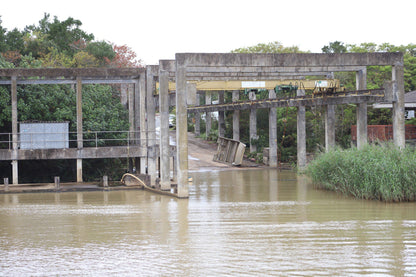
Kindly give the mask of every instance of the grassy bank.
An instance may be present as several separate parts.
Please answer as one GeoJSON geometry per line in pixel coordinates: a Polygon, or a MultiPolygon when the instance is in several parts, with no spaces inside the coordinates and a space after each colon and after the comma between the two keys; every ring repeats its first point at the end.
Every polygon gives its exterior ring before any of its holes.
{"type": "Polygon", "coordinates": [[[376,199],[389,202],[404,201],[416,201],[416,152],[414,148],[408,148],[400,150],[390,143],[385,145],[369,145],[361,150],[354,148],[344,150],[342,149],[336,149],[320,155],[307,166],[305,173],[312,178],[313,183],[319,188],[331,190],[363,199],[376,199]]]}

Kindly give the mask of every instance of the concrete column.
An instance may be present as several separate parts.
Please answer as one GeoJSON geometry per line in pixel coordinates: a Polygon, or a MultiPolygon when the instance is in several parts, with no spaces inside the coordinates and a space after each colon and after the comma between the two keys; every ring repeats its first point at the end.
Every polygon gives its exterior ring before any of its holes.
{"type": "Polygon", "coordinates": [[[162,190],[170,190],[171,187],[170,182],[170,162],[169,153],[170,149],[169,142],[169,104],[168,81],[168,72],[164,70],[159,70],[159,85],[160,83],[159,92],[159,102],[160,124],[160,185],[162,190]]]}
{"type": "MultiPolygon", "coordinates": [[[[356,115],[357,119],[357,148],[360,149],[368,143],[367,136],[367,103],[365,102],[363,103],[359,103],[357,107],[356,115]]],[[[366,69],[362,69],[364,70],[357,71],[356,74],[356,89],[358,90],[362,90],[367,88],[367,83],[366,81],[367,77],[367,73],[366,69]]]]}
{"type": "MultiPolygon", "coordinates": [[[[234,110],[233,113],[233,140],[235,140],[239,141],[240,139],[239,127],[240,117],[240,111],[238,110],[234,110]]],[[[237,102],[239,99],[239,93],[241,93],[237,90],[236,90],[232,92],[232,102],[237,102]]]]}
{"type": "Polygon", "coordinates": [[[328,105],[326,106],[325,115],[325,143],[326,151],[328,151],[333,148],[335,147],[335,105],[328,105]]]}
{"type": "MultiPolygon", "coordinates": [[[[211,130],[212,124],[211,112],[206,112],[206,133],[207,139],[209,135],[211,130]]],[[[205,94],[205,103],[206,105],[210,105],[212,102],[212,95],[210,91],[206,91],[205,94]]]]}
{"type": "Polygon", "coordinates": [[[120,100],[122,105],[126,108],[129,106],[127,106],[128,104],[128,84],[123,83],[122,85],[121,83],[120,94],[120,100]]]}
{"type": "MultiPolygon", "coordinates": [[[[225,111],[219,111],[218,116],[219,114],[218,121],[218,134],[220,137],[224,137],[225,135],[225,111]]],[[[220,91],[218,92],[219,100],[219,104],[224,104],[224,91],[220,91]]]]}
{"type": "MultiPolygon", "coordinates": [[[[139,99],[139,111],[136,111],[140,114],[139,123],[140,129],[139,127],[140,133],[140,145],[142,149],[146,149],[147,145],[147,128],[146,119],[147,121],[146,115],[147,111],[146,110],[146,76],[143,72],[140,76],[139,83],[139,97],[135,97],[139,99]]],[[[147,157],[141,157],[140,160],[140,173],[145,174],[147,173],[147,157]]]]}
{"type": "MultiPolygon", "coordinates": [[[[300,106],[298,107],[297,116],[297,165],[299,169],[301,169],[305,168],[307,162],[306,153],[306,110],[305,106],[300,106]]],[[[304,90],[298,90],[297,93],[298,96],[302,96],[306,94],[304,90]]]]}
{"type": "MultiPolygon", "coordinates": [[[[255,109],[250,109],[250,120],[249,127],[250,147],[250,153],[256,152],[257,150],[257,146],[253,145],[252,140],[256,140],[258,139],[257,132],[257,114],[256,116],[257,110],[255,109]]],[[[251,91],[249,94],[249,100],[256,100],[256,95],[255,93],[251,91]]]]}
{"type": "Polygon", "coordinates": [[[401,148],[405,148],[405,114],[404,91],[404,73],[403,62],[393,65],[392,71],[393,91],[393,95],[397,102],[393,102],[393,138],[395,145],[401,148]]]}
{"type": "Polygon", "coordinates": [[[153,88],[155,87],[154,76],[156,72],[157,67],[153,66],[148,66],[146,72],[146,95],[147,99],[146,103],[147,117],[148,144],[148,147],[153,151],[148,151],[148,173],[150,176],[150,180],[151,186],[154,186],[157,175],[156,170],[157,159],[154,147],[156,144],[156,109],[153,94],[153,88]]]}
{"type": "Polygon", "coordinates": [[[177,156],[177,175],[178,193],[178,197],[188,197],[189,193],[188,182],[188,141],[187,124],[186,85],[186,66],[180,64],[177,60],[176,65],[176,132],[177,156]]]}
{"type": "MultiPolygon", "coordinates": [[[[272,167],[277,167],[278,162],[277,151],[277,113],[276,108],[270,108],[269,111],[269,166],[272,167]]],[[[269,90],[269,99],[275,99],[276,95],[275,91],[273,89],[269,90]]]]}
{"type": "MultiPolygon", "coordinates": [[[[135,124],[135,103],[134,99],[135,93],[134,87],[138,86],[138,82],[133,85],[128,84],[124,84],[125,86],[127,98],[127,105],[129,113],[129,145],[132,145],[137,144],[137,136],[135,124]]],[[[133,164],[132,160],[129,156],[128,159],[128,167],[129,172],[133,172],[133,164]]]]}
{"type": "MultiPolygon", "coordinates": [[[[77,82],[76,87],[76,102],[77,124],[77,146],[78,152],[79,152],[83,149],[83,130],[82,109],[82,78],[78,76],[76,79],[77,82]]],[[[83,182],[83,176],[82,178],[83,173],[82,168],[82,159],[78,158],[76,164],[77,164],[77,182],[83,182]]],[[[80,154],[81,153],[78,153],[79,158],[80,154]]]]}
{"type": "MultiPolygon", "coordinates": [[[[200,136],[200,121],[201,117],[199,112],[195,112],[195,128],[194,133],[195,131],[195,136],[200,136]]],[[[197,92],[196,99],[196,106],[199,106],[200,104],[200,96],[197,92]]]]}
{"type": "Polygon", "coordinates": [[[12,76],[11,79],[11,91],[12,113],[12,154],[13,158],[12,163],[12,180],[13,184],[18,184],[18,162],[17,158],[18,142],[18,121],[17,98],[17,76],[12,76]]]}

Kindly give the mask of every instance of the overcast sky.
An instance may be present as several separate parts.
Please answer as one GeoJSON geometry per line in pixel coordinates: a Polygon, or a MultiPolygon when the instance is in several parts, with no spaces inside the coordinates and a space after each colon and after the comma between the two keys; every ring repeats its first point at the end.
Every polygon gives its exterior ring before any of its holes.
{"type": "Polygon", "coordinates": [[[97,40],[104,40],[120,45],[129,45],[146,64],[158,64],[159,59],[174,59],[175,53],[192,52],[229,52],[234,49],[268,42],[279,41],[285,46],[297,46],[302,50],[320,53],[322,47],[336,40],[351,44],[359,44],[363,42],[374,42],[378,44],[386,42],[396,45],[416,43],[415,26],[416,0],[375,1],[371,0],[346,0],[342,1],[326,0],[212,0],[208,1],[188,0],[126,0],[108,1],[74,0],[68,1],[46,0],[15,0],[13,1],[1,1],[0,12],[3,27],[11,30],[16,27],[21,30],[27,25],[36,24],[43,18],[44,13],[48,13],[62,21],[70,17],[78,19],[83,23],[80,29],[94,34],[97,40]]]}

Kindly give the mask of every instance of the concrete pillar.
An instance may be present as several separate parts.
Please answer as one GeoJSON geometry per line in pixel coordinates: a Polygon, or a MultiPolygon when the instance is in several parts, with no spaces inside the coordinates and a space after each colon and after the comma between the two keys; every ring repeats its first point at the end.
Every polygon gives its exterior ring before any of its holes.
{"type": "Polygon", "coordinates": [[[106,188],[108,187],[108,176],[106,175],[104,176],[103,177],[103,187],[106,188]]]}
{"type": "MultiPolygon", "coordinates": [[[[304,169],[307,163],[306,150],[306,110],[305,106],[300,106],[298,107],[297,116],[297,165],[299,169],[304,169]]],[[[304,90],[298,90],[297,93],[298,96],[302,96],[306,94],[304,90]]]]}
{"type": "Polygon", "coordinates": [[[326,151],[328,151],[333,148],[335,147],[335,105],[328,105],[326,106],[325,115],[325,143],[326,151]]]}
{"type": "MultiPolygon", "coordinates": [[[[234,110],[233,113],[233,140],[235,140],[239,141],[240,139],[239,127],[240,117],[240,111],[238,110],[234,110]]],[[[241,93],[237,90],[236,90],[232,92],[232,102],[237,102],[239,99],[239,93],[241,93]]]]}
{"type": "MultiPolygon", "coordinates": [[[[249,128],[250,148],[250,153],[256,152],[257,150],[257,146],[252,143],[252,140],[256,140],[258,139],[257,132],[257,110],[255,109],[250,109],[250,117],[249,128]]],[[[256,100],[256,94],[252,91],[250,91],[249,96],[249,100],[256,100]]]]}
{"type": "Polygon", "coordinates": [[[186,66],[180,64],[177,60],[176,65],[176,132],[177,156],[177,175],[178,193],[178,197],[188,197],[189,193],[188,184],[188,140],[187,125],[186,84],[186,66]]]}
{"type": "Polygon", "coordinates": [[[12,75],[11,80],[11,91],[12,113],[12,166],[12,180],[13,184],[18,184],[18,163],[17,159],[18,141],[18,121],[17,98],[17,77],[12,75]]]}
{"type": "MultiPolygon", "coordinates": [[[[82,78],[78,76],[76,79],[77,82],[76,87],[76,103],[77,125],[77,146],[78,152],[84,148],[83,147],[83,130],[82,109],[82,78]]],[[[83,182],[83,176],[82,178],[83,173],[82,166],[82,159],[78,158],[76,165],[77,165],[77,182],[83,182]]],[[[79,153],[78,153],[78,157],[80,156],[80,153],[79,153]]]]}
{"type": "Polygon", "coordinates": [[[393,139],[395,145],[401,148],[405,148],[405,114],[404,91],[404,73],[403,62],[396,64],[392,67],[392,71],[393,91],[393,95],[397,102],[393,102],[393,139]]]}
{"type": "Polygon", "coordinates": [[[122,105],[126,108],[128,107],[128,84],[123,83],[122,85],[121,83],[120,94],[120,100],[122,105]]]}
{"type": "MultiPolygon", "coordinates": [[[[206,112],[206,137],[208,138],[209,135],[211,130],[212,124],[211,112],[206,112]]],[[[210,91],[206,91],[205,94],[205,103],[206,105],[210,105],[212,102],[212,96],[210,91]]]]}
{"type": "MultiPolygon", "coordinates": [[[[219,115],[218,120],[218,135],[221,137],[225,137],[225,111],[219,111],[218,114],[219,115]]],[[[220,91],[218,92],[219,104],[224,104],[224,91],[220,91]]]]}
{"type": "MultiPolygon", "coordinates": [[[[136,110],[136,113],[139,113],[139,121],[135,124],[139,123],[140,139],[140,145],[142,149],[146,149],[147,145],[147,128],[146,119],[147,121],[146,115],[147,111],[146,110],[146,77],[145,73],[141,73],[143,74],[140,74],[139,85],[139,93],[136,98],[138,98],[139,104],[139,110],[136,110]]],[[[140,160],[140,173],[145,174],[147,174],[147,157],[141,157],[140,160]]]]}
{"type": "MultiPolygon", "coordinates": [[[[356,115],[357,119],[357,148],[360,149],[368,143],[367,136],[367,103],[365,102],[363,103],[359,103],[357,107],[356,115]]],[[[364,70],[357,71],[356,74],[356,89],[358,90],[362,90],[367,88],[367,83],[366,81],[367,77],[367,73],[366,69],[362,69],[364,70]]]]}
{"type": "Polygon", "coordinates": [[[170,190],[171,187],[170,182],[170,162],[169,153],[170,149],[169,140],[169,107],[168,78],[168,72],[164,70],[159,70],[159,85],[160,83],[159,92],[159,102],[160,124],[160,185],[162,190],[170,190]]]}
{"type": "Polygon", "coordinates": [[[157,175],[156,170],[157,159],[154,147],[156,144],[156,109],[153,95],[155,84],[154,80],[154,76],[157,72],[156,73],[157,67],[155,66],[148,66],[146,72],[146,95],[147,99],[146,103],[147,117],[148,144],[150,151],[148,149],[148,173],[150,176],[150,182],[151,186],[154,186],[157,175]]]}
{"type": "MultiPolygon", "coordinates": [[[[269,111],[269,166],[272,167],[277,167],[278,162],[277,149],[277,113],[276,108],[270,108],[269,111]]],[[[269,90],[269,99],[276,99],[276,94],[275,92],[273,89],[269,90]]]]}
{"type": "MultiPolygon", "coordinates": [[[[195,112],[195,128],[194,130],[195,136],[200,136],[200,118],[201,120],[200,112],[195,112]]],[[[199,106],[200,104],[200,96],[197,92],[196,99],[196,106],[199,106]]]]}

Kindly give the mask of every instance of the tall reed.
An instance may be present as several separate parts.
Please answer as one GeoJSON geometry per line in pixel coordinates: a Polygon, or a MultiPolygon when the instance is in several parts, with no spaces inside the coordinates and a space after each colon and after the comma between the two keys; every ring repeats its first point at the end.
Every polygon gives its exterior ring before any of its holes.
{"type": "Polygon", "coordinates": [[[379,145],[368,145],[362,149],[352,148],[344,150],[339,148],[321,154],[307,166],[305,173],[310,177],[317,188],[331,190],[363,199],[376,199],[389,202],[408,201],[416,201],[416,152],[414,148],[399,149],[390,143],[379,145]]]}

